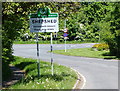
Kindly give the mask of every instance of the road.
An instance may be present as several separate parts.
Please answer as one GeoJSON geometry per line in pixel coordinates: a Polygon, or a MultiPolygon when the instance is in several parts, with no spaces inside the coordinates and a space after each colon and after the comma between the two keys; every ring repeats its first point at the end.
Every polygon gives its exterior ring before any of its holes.
{"type": "MultiPolygon", "coordinates": [[[[54,62],[59,64],[71,67],[77,70],[78,71],[85,77],[86,81],[85,85],[83,89],[118,89],[118,60],[109,60],[94,58],[88,58],[82,57],[68,56],[56,54],[53,54],[54,62]]],[[[23,57],[28,58],[37,58],[36,51],[36,44],[15,44],[14,46],[13,44],[14,53],[13,53],[14,55],[23,57]]],[[[50,51],[50,44],[40,44],[40,59],[45,61],[49,61],[50,63],[51,54],[47,51],[50,51]]],[[[83,44],[67,44],[67,49],[78,48],[83,48],[90,47],[95,44],[93,43],[87,43],[83,44]]],[[[57,50],[64,49],[64,44],[54,44],[53,47],[54,50],[57,50]]]]}

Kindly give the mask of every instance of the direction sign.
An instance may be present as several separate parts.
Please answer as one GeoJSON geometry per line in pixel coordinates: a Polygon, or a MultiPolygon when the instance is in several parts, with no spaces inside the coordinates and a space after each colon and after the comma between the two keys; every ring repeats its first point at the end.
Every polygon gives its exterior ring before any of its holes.
{"type": "Polygon", "coordinates": [[[39,8],[37,13],[33,14],[30,15],[30,32],[58,32],[59,31],[58,22],[59,24],[58,17],[58,13],[50,13],[50,12],[49,8],[39,8]]]}

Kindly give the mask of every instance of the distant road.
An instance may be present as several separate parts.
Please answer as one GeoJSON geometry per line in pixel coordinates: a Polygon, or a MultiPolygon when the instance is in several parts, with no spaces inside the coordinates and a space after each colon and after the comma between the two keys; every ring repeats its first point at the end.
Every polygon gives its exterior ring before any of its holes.
{"type": "MultiPolygon", "coordinates": [[[[72,56],[68,56],[56,54],[53,55],[54,59],[54,62],[59,64],[71,67],[75,69],[81,73],[86,79],[86,83],[83,89],[118,89],[118,61],[116,60],[109,60],[93,58],[78,57],[72,56]]],[[[13,44],[14,54],[14,55],[29,58],[37,58],[36,53],[36,44],[15,44],[14,46],[13,44]]],[[[40,59],[46,61],[50,62],[50,58],[51,56],[49,52],[47,51],[50,51],[50,44],[40,44],[40,59]]],[[[83,44],[67,44],[67,48],[69,49],[78,48],[83,48],[90,47],[95,44],[93,43],[87,43],[83,44]]],[[[54,44],[53,49],[56,50],[64,49],[64,44],[54,44]]]]}

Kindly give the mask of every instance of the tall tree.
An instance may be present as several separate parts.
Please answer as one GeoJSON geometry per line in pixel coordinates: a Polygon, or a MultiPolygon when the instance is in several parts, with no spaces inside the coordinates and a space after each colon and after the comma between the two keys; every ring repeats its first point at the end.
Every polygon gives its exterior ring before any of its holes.
{"type": "Polygon", "coordinates": [[[110,53],[113,55],[117,55],[115,56],[120,57],[120,3],[118,2],[114,3],[110,3],[110,7],[112,7],[108,9],[111,10],[109,12],[106,16],[105,20],[103,21],[101,21],[100,27],[101,25],[103,39],[108,43],[110,48],[110,53]]]}

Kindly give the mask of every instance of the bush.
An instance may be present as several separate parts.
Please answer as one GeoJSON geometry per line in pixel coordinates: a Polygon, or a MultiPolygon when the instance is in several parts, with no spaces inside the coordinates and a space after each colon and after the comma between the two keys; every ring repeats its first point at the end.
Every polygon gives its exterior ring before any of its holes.
{"type": "Polygon", "coordinates": [[[102,43],[101,44],[97,44],[93,45],[92,49],[93,48],[95,48],[99,51],[106,50],[110,49],[109,48],[108,44],[102,43]]]}

